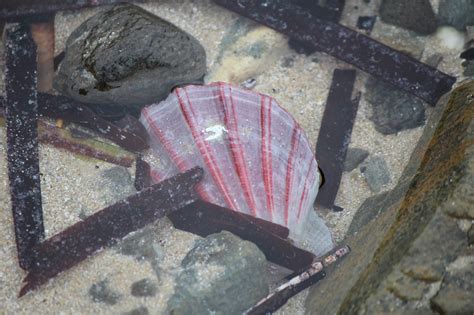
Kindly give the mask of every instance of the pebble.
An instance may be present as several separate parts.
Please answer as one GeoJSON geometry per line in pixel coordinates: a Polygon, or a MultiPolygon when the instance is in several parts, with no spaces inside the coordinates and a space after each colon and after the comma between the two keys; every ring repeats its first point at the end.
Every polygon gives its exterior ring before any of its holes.
{"type": "Polygon", "coordinates": [[[419,99],[376,79],[371,77],[367,82],[366,87],[367,92],[365,96],[372,108],[372,116],[369,118],[373,121],[375,129],[382,134],[393,134],[401,131],[418,127],[424,125],[426,119],[424,103],[419,99]]]}
{"type": "Polygon", "coordinates": [[[144,306],[140,306],[130,311],[122,313],[122,315],[148,315],[149,313],[148,309],[144,306]]]}
{"type": "Polygon", "coordinates": [[[474,245],[474,223],[470,228],[467,233],[468,243],[469,246],[474,245]]]}
{"type": "Polygon", "coordinates": [[[78,101],[93,104],[97,107],[114,105],[121,110],[125,109],[131,114],[137,115],[142,106],[163,100],[174,86],[201,82],[206,70],[206,52],[197,40],[174,25],[134,5],[123,4],[112,6],[94,15],[74,30],[67,40],[64,59],[61,63],[54,81],[54,87],[61,93],[78,101]]]}
{"type": "Polygon", "coordinates": [[[464,267],[447,273],[444,278],[439,292],[431,301],[432,308],[436,310],[441,314],[471,314],[474,309],[474,260],[472,256],[471,258],[464,267]]]}
{"type": "Polygon", "coordinates": [[[379,192],[382,188],[382,187],[390,182],[390,173],[386,162],[382,156],[374,156],[365,161],[360,167],[360,170],[370,188],[374,192],[379,192]]]}
{"type": "Polygon", "coordinates": [[[461,31],[465,30],[466,26],[474,25],[474,1],[470,0],[441,0],[439,6],[439,14],[438,18],[441,25],[450,25],[461,31]]]}
{"type": "Polygon", "coordinates": [[[156,295],[157,291],[157,287],[156,284],[150,279],[147,278],[143,279],[133,283],[131,287],[131,294],[136,297],[151,297],[156,295]]]}
{"type": "Polygon", "coordinates": [[[384,22],[405,28],[423,35],[427,35],[436,31],[437,26],[437,22],[435,14],[429,0],[383,0],[380,9],[380,17],[384,22]]]}
{"type": "Polygon", "coordinates": [[[121,295],[110,288],[108,280],[102,280],[92,285],[89,290],[89,294],[94,302],[103,303],[110,305],[116,304],[120,299],[121,295]]]}
{"type": "Polygon", "coordinates": [[[168,301],[167,314],[240,314],[269,293],[269,276],[265,257],[255,244],[242,240],[229,232],[225,231],[220,233],[211,235],[196,242],[195,246],[186,256],[181,263],[183,270],[176,280],[175,293],[172,298],[168,301]]]}
{"type": "Polygon", "coordinates": [[[345,172],[349,172],[353,170],[358,167],[360,163],[361,163],[369,156],[369,152],[363,149],[357,148],[349,148],[347,152],[346,157],[344,164],[344,170],[345,172]]]}

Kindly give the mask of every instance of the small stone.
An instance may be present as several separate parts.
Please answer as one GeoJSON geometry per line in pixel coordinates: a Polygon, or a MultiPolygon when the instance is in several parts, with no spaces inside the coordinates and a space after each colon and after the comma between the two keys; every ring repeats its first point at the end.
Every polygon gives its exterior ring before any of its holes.
{"type": "Polygon", "coordinates": [[[390,182],[390,173],[387,164],[382,156],[374,156],[365,161],[360,167],[360,170],[364,177],[370,189],[374,192],[379,192],[382,188],[382,187],[390,182]]]}
{"type": "MultiPolygon", "coordinates": [[[[445,210],[447,214],[453,217],[461,219],[465,219],[474,220],[474,172],[472,166],[469,173],[464,177],[460,181],[454,190],[450,195],[450,197],[444,205],[445,210]]],[[[471,165],[473,164],[474,158],[472,155],[470,161],[471,165]]]]}
{"type": "Polygon", "coordinates": [[[139,281],[133,283],[131,287],[131,293],[133,296],[140,297],[148,297],[155,296],[157,292],[157,288],[155,284],[152,280],[146,278],[139,281]]]}
{"type": "Polygon", "coordinates": [[[120,300],[121,296],[120,294],[114,291],[109,287],[109,283],[108,280],[102,280],[92,285],[89,290],[89,294],[94,302],[103,303],[110,305],[114,305],[115,304],[120,300]]]}
{"type": "Polygon", "coordinates": [[[98,182],[99,185],[103,185],[107,187],[113,194],[113,198],[112,202],[118,201],[126,198],[132,194],[136,192],[130,174],[126,168],[121,166],[116,166],[109,169],[104,170],[101,175],[104,180],[98,182]]]}
{"type": "Polygon", "coordinates": [[[423,282],[415,280],[399,272],[393,272],[387,279],[387,289],[393,293],[397,297],[405,301],[414,300],[421,300],[424,294],[429,290],[429,285],[423,282]]]}
{"type": "Polygon", "coordinates": [[[443,59],[443,55],[438,53],[434,53],[436,54],[431,55],[426,59],[425,63],[435,68],[437,68],[439,64],[440,64],[443,59]]]}
{"type": "Polygon", "coordinates": [[[382,134],[392,134],[397,133],[403,130],[415,128],[424,125],[426,119],[425,114],[425,107],[422,101],[398,89],[394,89],[392,86],[374,78],[370,78],[367,83],[366,88],[367,91],[365,96],[367,100],[371,104],[372,110],[372,117],[370,118],[374,123],[375,129],[382,134]]]}
{"type": "Polygon", "coordinates": [[[464,267],[447,274],[442,282],[440,290],[436,296],[431,299],[431,307],[442,314],[472,314],[474,307],[474,260],[472,256],[470,260],[464,267]]]}
{"type": "Polygon", "coordinates": [[[469,246],[474,245],[474,223],[470,228],[467,233],[468,243],[469,246]]]}
{"type": "Polygon", "coordinates": [[[148,309],[144,306],[140,306],[140,307],[134,309],[130,311],[122,313],[122,315],[148,315],[149,313],[148,309]]]}
{"type": "Polygon", "coordinates": [[[269,290],[267,263],[265,257],[255,244],[242,240],[229,232],[225,231],[220,233],[211,235],[203,239],[197,241],[195,246],[186,256],[181,263],[183,270],[176,280],[175,293],[168,303],[167,314],[240,314],[268,294],[269,290]]]}
{"type": "Polygon", "coordinates": [[[429,0],[383,0],[380,9],[380,14],[381,18],[384,22],[405,28],[416,32],[423,35],[427,35],[433,33],[437,27],[437,20],[429,0]]]}
{"type": "Polygon", "coordinates": [[[363,149],[357,148],[349,148],[347,152],[344,164],[344,171],[346,172],[350,172],[353,170],[368,157],[369,153],[369,152],[363,149]]]}
{"type": "Polygon", "coordinates": [[[461,31],[465,30],[466,26],[474,25],[474,1],[470,0],[441,0],[439,6],[439,12],[438,17],[441,25],[450,25],[456,28],[461,31]]]}
{"type": "Polygon", "coordinates": [[[87,20],[71,33],[67,41],[64,59],[61,63],[54,81],[54,87],[61,93],[75,100],[92,104],[96,107],[115,105],[120,112],[124,109],[132,115],[137,115],[143,106],[161,101],[168,95],[173,87],[184,84],[201,82],[206,70],[206,55],[204,49],[197,40],[174,25],[134,5],[124,4],[112,6],[101,11],[87,20]]]}

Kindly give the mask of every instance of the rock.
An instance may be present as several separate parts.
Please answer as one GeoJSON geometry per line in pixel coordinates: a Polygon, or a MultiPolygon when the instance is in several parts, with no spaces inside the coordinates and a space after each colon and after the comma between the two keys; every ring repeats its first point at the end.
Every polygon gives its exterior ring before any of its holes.
{"type": "Polygon", "coordinates": [[[89,290],[89,294],[94,302],[104,303],[109,305],[113,305],[117,303],[120,299],[121,295],[110,288],[108,280],[102,280],[92,285],[89,290]]]}
{"type": "Polygon", "coordinates": [[[349,148],[347,152],[344,164],[344,170],[345,172],[349,172],[353,170],[354,169],[368,157],[369,153],[369,152],[363,149],[355,148],[349,148]]]}
{"type": "Polygon", "coordinates": [[[112,194],[112,199],[108,202],[115,202],[126,198],[132,194],[136,192],[130,174],[126,168],[121,166],[116,166],[109,169],[104,170],[101,174],[103,180],[97,182],[101,187],[105,186],[112,194]]]}
{"type": "MultiPolygon", "coordinates": [[[[449,200],[445,205],[445,210],[447,214],[453,217],[463,219],[467,219],[474,220],[474,163],[470,163],[469,166],[470,171],[468,175],[460,179],[449,200]]],[[[470,155],[474,157],[474,150],[471,150],[470,155]]],[[[474,122],[471,127],[474,131],[474,122]]]]}
{"type": "Polygon", "coordinates": [[[124,315],[148,315],[149,313],[148,309],[144,306],[140,306],[140,307],[134,309],[130,311],[121,314],[124,315]]]}
{"type": "Polygon", "coordinates": [[[474,1],[470,0],[441,0],[439,4],[439,9],[438,18],[441,25],[450,25],[456,28],[461,31],[465,30],[466,26],[474,25],[474,1]]]}
{"type": "Polygon", "coordinates": [[[383,0],[380,9],[380,17],[384,22],[405,28],[416,32],[423,35],[427,35],[433,33],[437,27],[437,20],[429,0],[383,0]]]}
{"type": "Polygon", "coordinates": [[[382,188],[382,187],[390,182],[390,173],[387,164],[382,156],[374,156],[365,161],[360,167],[360,170],[370,188],[374,192],[379,192],[382,188]]]}
{"type": "Polygon", "coordinates": [[[400,267],[402,272],[415,279],[430,282],[438,281],[442,279],[446,267],[453,261],[467,245],[466,241],[465,234],[458,226],[457,222],[443,213],[443,211],[437,211],[423,231],[413,243],[403,259],[401,260],[400,267]]]}
{"type": "Polygon", "coordinates": [[[356,212],[348,230],[347,235],[350,236],[354,235],[375,218],[384,211],[386,210],[383,205],[390,192],[382,192],[384,193],[367,198],[359,208],[356,212]]]}
{"type": "Polygon", "coordinates": [[[459,269],[447,274],[443,281],[439,292],[431,301],[432,308],[443,314],[472,314],[474,307],[474,257],[471,256],[466,265],[459,269]]]}
{"type": "MultiPolygon", "coordinates": [[[[438,280],[446,277],[446,270],[451,273],[456,262],[464,255],[474,255],[467,246],[466,233],[459,228],[456,220],[445,213],[456,192],[461,193],[460,186],[469,181],[473,172],[474,158],[474,98],[474,80],[460,85],[448,95],[442,98],[433,109],[422,135],[396,187],[384,196],[379,196],[374,200],[372,211],[377,214],[356,232],[347,236],[342,243],[348,244],[352,250],[350,255],[335,268],[326,274],[326,279],[310,290],[306,303],[306,314],[419,314],[418,309],[424,314],[439,313],[431,310],[429,302],[441,284],[438,280]],[[402,286],[389,281],[401,275],[417,298],[420,291],[424,294],[421,300],[401,300],[388,290],[388,283],[392,283],[392,293],[396,290],[403,297],[402,286]],[[420,287],[429,287],[428,293],[420,287]]],[[[449,309],[442,303],[441,295],[430,304],[443,306],[445,311],[449,309]]],[[[459,306],[465,305],[464,294],[458,289],[459,306]]],[[[471,197],[472,192],[465,189],[464,193],[471,197]]]]}
{"type": "Polygon", "coordinates": [[[474,245],[474,224],[473,224],[468,231],[467,235],[468,241],[468,245],[474,245]]]}
{"type": "Polygon", "coordinates": [[[371,104],[372,110],[372,117],[370,118],[374,123],[375,129],[382,134],[392,134],[397,133],[403,130],[415,128],[424,125],[425,121],[425,107],[422,101],[398,89],[394,88],[390,85],[371,77],[366,84],[366,99],[371,104]]]}
{"type": "Polygon", "coordinates": [[[426,64],[431,66],[435,68],[437,68],[439,64],[440,64],[443,59],[443,55],[439,53],[434,53],[427,58],[425,62],[426,64]]]}
{"type": "Polygon", "coordinates": [[[387,288],[397,297],[405,301],[414,300],[421,300],[423,296],[428,290],[429,288],[427,284],[420,281],[417,281],[399,272],[393,272],[387,280],[387,288]]]}
{"type": "Polygon", "coordinates": [[[265,257],[255,244],[242,240],[229,232],[225,231],[220,233],[211,235],[202,240],[198,240],[195,246],[186,256],[181,263],[183,270],[176,280],[175,293],[168,302],[167,313],[180,314],[240,314],[269,293],[269,285],[265,257]]]}
{"type": "Polygon", "coordinates": [[[163,100],[174,86],[202,81],[206,68],[206,55],[204,49],[197,40],[174,25],[134,5],[124,4],[113,6],[101,11],[87,20],[72,32],[66,43],[65,55],[54,81],[54,87],[61,93],[78,101],[94,104],[114,105],[136,115],[143,106],[163,100]]]}
{"type": "Polygon", "coordinates": [[[474,60],[468,60],[470,61],[465,61],[463,64],[464,72],[463,70],[463,75],[467,77],[474,76],[474,60]]]}
{"type": "Polygon", "coordinates": [[[144,279],[143,279],[133,283],[131,287],[131,293],[133,296],[140,297],[150,297],[155,296],[157,292],[157,288],[155,284],[152,280],[146,278],[144,279]]]}

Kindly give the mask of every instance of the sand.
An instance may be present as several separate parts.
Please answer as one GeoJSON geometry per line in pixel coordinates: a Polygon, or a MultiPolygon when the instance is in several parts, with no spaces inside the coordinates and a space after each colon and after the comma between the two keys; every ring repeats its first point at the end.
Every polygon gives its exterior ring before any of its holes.
{"type": "MultiPolygon", "coordinates": [[[[161,313],[166,306],[166,300],[173,293],[172,280],[179,268],[180,261],[192,246],[196,236],[175,229],[165,220],[154,225],[163,253],[162,272],[158,278],[148,263],[120,254],[114,249],[107,249],[52,280],[46,285],[20,299],[16,298],[25,272],[18,267],[10,206],[7,170],[5,129],[0,126],[0,252],[0,314],[118,314],[145,305],[152,314],[161,313]],[[94,303],[88,293],[91,284],[105,279],[121,297],[117,304],[94,303]],[[151,278],[158,283],[158,295],[153,298],[137,298],[130,294],[130,284],[144,278],[151,278]]],[[[290,112],[306,132],[313,148],[317,138],[333,69],[352,67],[321,53],[306,56],[297,54],[287,46],[285,37],[238,16],[207,1],[190,1],[159,1],[142,5],[146,9],[177,25],[197,38],[206,49],[208,60],[208,80],[225,78],[236,85],[251,77],[257,81],[254,90],[274,96],[282,106],[290,112]],[[250,55],[241,66],[235,66],[236,53],[260,41],[270,45],[256,56],[250,55]]],[[[40,160],[44,215],[47,236],[51,236],[79,220],[80,213],[89,215],[114,201],[114,187],[105,185],[100,180],[102,172],[116,166],[100,161],[80,158],[68,152],[40,145],[40,160]]],[[[383,188],[383,192],[394,187],[422,131],[422,127],[384,136],[376,131],[370,119],[371,111],[370,106],[362,95],[350,146],[365,149],[372,155],[381,155],[387,162],[391,175],[391,182],[383,188]]],[[[439,69],[457,77],[461,76],[459,52],[447,49],[436,36],[422,37],[378,21],[371,36],[393,47],[400,47],[420,56],[423,61],[436,52],[444,55],[439,69]]],[[[358,168],[349,173],[344,173],[336,203],[346,210],[337,213],[322,209],[316,209],[327,220],[337,242],[341,241],[356,210],[365,199],[373,195],[358,168]]],[[[98,9],[87,9],[74,12],[59,12],[56,17],[56,52],[62,51],[67,37],[74,28],[98,9]]],[[[346,6],[342,23],[350,27],[354,26],[358,16],[372,14],[375,3],[367,4],[361,0],[357,0],[346,6]]],[[[306,292],[302,292],[281,309],[277,314],[303,314],[306,292]]],[[[368,75],[358,71],[355,90],[364,93],[364,85],[368,75]]],[[[0,48],[0,93],[4,90],[4,67],[3,48],[0,48]]],[[[133,175],[133,167],[128,171],[133,175]]]]}

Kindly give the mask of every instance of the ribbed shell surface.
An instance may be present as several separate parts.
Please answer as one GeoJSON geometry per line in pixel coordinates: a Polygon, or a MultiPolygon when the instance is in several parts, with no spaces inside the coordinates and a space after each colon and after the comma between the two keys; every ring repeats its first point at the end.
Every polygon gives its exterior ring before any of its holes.
{"type": "Polygon", "coordinates": [[[331,249],[333,245],[330,233],[322,220],[317,216],[309,221],[313,222],[314,228],[309,230],[311,235],[300,235],[304,224],[308,219],[308,215],[314,216],[313,205],[319,187],[319,175],[316,161],[304,132],[292,117],[278,105],[272,97],[235,87],[225,83],[215,83],[205,86],[192,85],[175,89],[165,101],[144,108],[140,119],[150,134],[150,145],[159,158],[160,163],[152,172],[153,181],[159,181],[198,165],[205,169],[205,177],[196,189],[204,200],[286,226],[290,229],[290,236],[303,239],[296,242],[318,243],[308,245],[317,254],[322,254],[331,249]]]}

